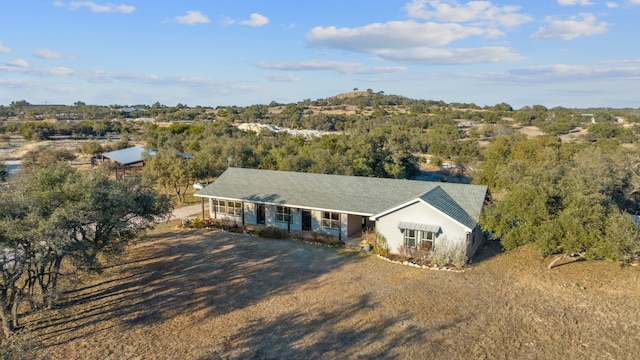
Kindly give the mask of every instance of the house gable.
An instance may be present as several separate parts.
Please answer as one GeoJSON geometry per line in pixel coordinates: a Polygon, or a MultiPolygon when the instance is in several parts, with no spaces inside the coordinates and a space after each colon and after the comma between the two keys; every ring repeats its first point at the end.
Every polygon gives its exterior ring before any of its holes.
{"type": "Polygon", "coordinates": [[[435,233],[438,237],[436,243],[446,240],[448,241],[465,242],[472,230],[455,219],[422,200],[418,200],[394,211],[388,212],[383,215],[376,218],[376,229],[386,240],[389,247],[392,252],[399,253],[404,243],[404,231],[409,230],[423,231],[435,233]]]}
{"type": "MultiPolygon", "coordinates": [[[[478,224],[479,218],[479,211],[476,211],[477,217],[472,216],[448,193],[440,186],[436,187],[418,197],[374,215],[370,218],[374,221],[417,202],[422,202],[427,205],[432,207],[439,212],[458,222],[469,230],[473,229],[478,224]]],[[[478,206],[479,199],[480,197],[476,195],[475,205],[473,201],[468,201],[467,208],[471,210],[478,206]]],[[[482,203],[479,204],[481,209],[482,203]]]]}

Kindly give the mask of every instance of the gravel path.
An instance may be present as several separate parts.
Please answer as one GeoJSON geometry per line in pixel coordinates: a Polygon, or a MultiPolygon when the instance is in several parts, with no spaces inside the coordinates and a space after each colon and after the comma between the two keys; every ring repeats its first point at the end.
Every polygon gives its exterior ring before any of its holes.
{"type": "Polygon", "coordinates": [[[197,204],[195,205],[191,205],[174,209],[171,216],[170,220],[180,219],[184,219],[192,216],[201,215],[202,210],[202,206],[201,204],[197,204]]]}

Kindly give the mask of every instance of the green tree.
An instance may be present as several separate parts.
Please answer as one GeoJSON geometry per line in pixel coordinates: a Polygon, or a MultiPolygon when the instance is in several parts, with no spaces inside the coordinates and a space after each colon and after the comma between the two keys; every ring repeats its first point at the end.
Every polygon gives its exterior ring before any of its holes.
{"type": "Polygon", "coordinates": [[[28,151],[23,157],[22,164],[26,167],[47,167],[50,165],[61,163],[67,163],[76,159],[76,155],[71,150],[65,149],[59,149],[43,148],[28,151]]]}
{"type": "Polygon", "coordinates": [[[102,264],[100,255],[115,256],[120,255],[129,243],[168,214],[170,209],[168,200],[149,187],[132,178],[125,181],[116,181],[100,170],[80,172],[63,163],[49,166],[26,168],[10,179],[7,186],[0,187],[0,247],[2,251],[0,258],[0,314],[5,334],[10,335],[18,324],[18,307],[23,300],[28,300],[31,305],[37,307],[54,305],[58,291],[58,281],[63,264],[67,264],[69,270],[99,270],[102,264]]]}
{"type": "Polygon", "coordinates": [[[596,146],[578,147],[560,142],[557,138],[550,136],[531,139],[521,136],[497,138],[484,151],[485,160],[475,182],[488,184],[495,200],[485,208],[482,218],[482,227],[500,238],[505,249],[510,249],[533,242],[543,255],[578,253],[588,258],[628,260],[640,252],[640,232],[630,216],[626,215],[625,209],[638,209],[638,204],[632,195],[636,193],[634,167],[626,165],[638,156],[619,147],[606,150],[596,146]]]}
{"type": "Polygon", "coordinates": [[[104,149],[98,141],[92,140],[91,141],[87,141],[82,143],[80,150],[83,154],[94,156],[96,155],[104,152],[104,149]]]}
{"type": "Polygon", "coordinates": [[[195,169],[193,160],[174,150],[166,149],[161,151],[156,155],[146,160],[143,172],[143,176],[148,180],[164,189],[165,193],[173,192],[176,196],[178,203],[184,203],[186,193],[191,187],[198,175],[195,169]]]}

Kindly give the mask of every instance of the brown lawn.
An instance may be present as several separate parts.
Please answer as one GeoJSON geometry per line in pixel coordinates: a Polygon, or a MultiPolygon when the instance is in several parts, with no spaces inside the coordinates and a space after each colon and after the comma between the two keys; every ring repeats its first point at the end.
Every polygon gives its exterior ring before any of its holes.
{"type": "MultiPolygon", "coordinates": [[[[87,277],[64,295],[60,309],[30,316],[24,319],[43,346],[35,356],[44,359],[306,359],[322,358],[413,359],[427,358],[534,359],[585,358],[632,359],[640,352],[640,269],[603,262],[581,262],[546,270],[547,260],[540,260],[532,250],[527,248],[490,257],[461,272],[425,270],[393,264],[372,256],[288,240],[271,240],[204,230],[190,231],[159,232],[132,248],[128,257],[99,276],[87,277]]],[[[492,245],[486,248],[487,254],[496,247],[492,245]]]]}

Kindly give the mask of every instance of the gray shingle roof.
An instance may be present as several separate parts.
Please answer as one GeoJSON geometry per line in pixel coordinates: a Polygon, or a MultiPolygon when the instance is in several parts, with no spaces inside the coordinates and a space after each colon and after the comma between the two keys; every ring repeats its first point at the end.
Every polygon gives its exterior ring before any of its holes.
{"type": "Polygon", "coordinates": [[[155,155],[155,151],[138,146],[134,146],[129,148],[113,151],[102,154],[102,156],[110,159],[119,163],[123,165],[127,165],[137,163],[143,161],[143,155],[146,151],[151,155],[155,155]]]}
{"type": "Polygon", "coordinates": [[[305,173],[237,168],[229,168],[213,183],[197,192],[195,196],[223,198],[269,204],[285,204],[292,207],[332,210],[348,213],[370,216],[381,213],[405,203],[420,198],[472,229],[477,223],[487,190],[486,186],[422,181],[305,173]]]}

